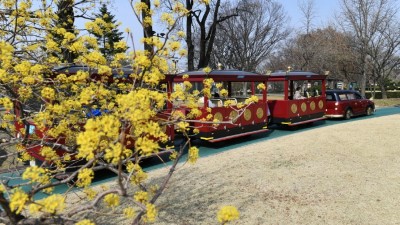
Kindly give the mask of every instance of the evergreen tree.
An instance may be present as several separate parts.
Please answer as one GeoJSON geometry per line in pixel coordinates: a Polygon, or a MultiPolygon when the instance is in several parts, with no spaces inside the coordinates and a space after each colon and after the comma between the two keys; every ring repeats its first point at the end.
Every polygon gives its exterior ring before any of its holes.
{"type": "Polygon", "coordinates": [[[93,32],[89,32],[96,37],[99,45],[101,53],[109,60],[117,53],[122,53],[126,51],[126,49],[119,49],[121,48],[116,49],[114,46],[115,43],[121,41],[123,38],[122,34],[124,33],[118,30],[119,23],[118,25],[114,15],[112,15],[110,11],[108,11],[107,5],[103,4],[98,14],[95,14],[96,18],[101,18],[105,23],[104,25],[100,25],[103,31],[104,30],[106,31],[100,34],[93,32]]]}

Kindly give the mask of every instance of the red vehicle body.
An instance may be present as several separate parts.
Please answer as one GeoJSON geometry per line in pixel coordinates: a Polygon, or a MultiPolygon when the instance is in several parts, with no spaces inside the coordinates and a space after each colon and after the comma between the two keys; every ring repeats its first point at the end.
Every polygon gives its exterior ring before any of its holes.
{"type": "Polygon", "coordinates": [[[271,122],[277,124],[291,126],[323,120],[326,107],[325,84],[326,80],[326,76],[309,72],[295,71],[290,72],[281,72],[273,73],[268,76],[268,103],[271,113],[271,122]],[[294,91],[299,86],[307,96],[301,99],[293,99],[294,91]]]}
{"type": "MultiPolygon", "coordinates": [[[[176,85],[184,85],[185,80],[191,83],[191,91],[196,90],[201,91],[204,87],[204,81],[209,78],[213,79],[212,94],[218,93],[221,89],[228,91],[224,95],[208,97],[204,96],[203,102],[197,105],[202,114],[190,120],[190,127],[199,131],[192,133],[193,137],[210,142],[217,142],[259,133],[267,132],[269,121],[279,125],[292,126],[322,120],[326,109],[325,82],[326,76],[307,72],[280,72],[267,75],[236,70],[214,70],[208,73],[201,71],[193,71],[177,74],[168,74],[162,83],[166,84],[166,90],[169,100],[176,85]],[[300,99],[293,99],[294,89],[301,86],[304,90],[313,89],[314,93],[306,98],[300,99]],[[243,103],[251,96],[257,96],[257,101],[243,107],[243,103]],[[213,119],[205,119],[212,114],[213,119]],[[225,105],[228,101],[234,104],[225,105]]],[[[29,153],[35,158],[42,161],[45,159],[40,155],[41,145],[29,140],[35,137],[52,143],[58,154],[61,156],[66,153],[62,146],[65,142],[64,137],[44,137],[45,133],[35,129],[35,123],[25,120],[23,125],[16,121],[17,135],[26,139],[25,144],[29,153]],[[21,128],[25,128],[24,134],[21,128]]],[[[177,100],[173,102],[167,101],[164,110],[157,115],[158,120],[167,121],[173,111],[179,111],[188,114],[193,106],[188,107],[187,102],[177,100]]],[[[174,125],[165,125],[165,131],[169,138],[169,144],[176,140],[176,131],[174,125]]],[[[76,73],[79,66],[74,71],[72,67],[59,69],[56,73],[76,73]]],[[[129,77],[129,69],[125,69],[125,75],[118,74],[117,79],[129,77]]],[[[21,118],[23,112],[16,107],[16,115],[21,118]]],[[[126,140],[131,142],[130,147],[134,146],[132,140],[126,140]]],[[[98,77],[94,75],[90,77],[98,77]]]]}
{"type": "MultiPolygon", "coordinates": [[[[23,143],[25,146],[28,153],[37,160],[42,162],[46,160],[40,153],[40,152],[44,145],[51,146],[55,150],[60,157],[67,153],[66,149],[62,149],[65,143],[65,137],[61,136],[57,137],[52,137],[47,135],[48,128],[44,128],[43,130],[37,129],[33,120],[25,119],[24,121],[18,120],[22,118],[29,118],[28,113],[25,109],[21,109],[21,105],[15,102],[14,107],[14,115],[19,119],[15,121],[16,137],[23,138],[23,143]]],[[[79,71],[89,71],[90,72],[90,79],[98,80],[106,78],[108,82],[129,82],[129,74],[133,71],[129,68],[124,68],[120,70],[113,70],[112,76],[104,76],[97,74],[95,70],[91,72],[88,67],[77,65],[72,65],[58,68],[53,71],[53,75],[63,74],[72,75],[76,74],[79,71]]],[[[162,145],[171,146],[174,139],[174,127],[171,125],[165,125],[164,130],[168,137],[168,142],[162,145]]],[[[91,110],[87,108],[82,108],[81,112],[79,112],[82,116],[86,116],[87,118],[99,116],[105,113],[98,110],[91,110]]],[[[168,119],[167,118],[169,114],[170,116],[172,104],[167,102],[165,109],[156,116],[160,120],[168,119]]],[[[167,85],[167,93],[171,93],[172,76],[168,75],[164,81],[159,82],[167,85]]],[[[134,141],[129,136],[125,141],[125,143],[127,148],[134,148],[134,141]]],[[[128,134],[131,128],[127,128],[125,132],[128,134]]],[[[74,159],[74,153],[70,156],[74,159]]],[[[83,130],[83,123],[81,128],[77,128],[83,130]]],[[[40,105],[35,108],[41,107],[40,105]]]]}
{"type": "MultiPolygon", "coordinates": [[[[195,71],[178,74],[173,79],[174,85],[178,85],[186,80],[192,83],[194,89],[201,90],[203,87],[203,81],[208,78],[212,78],[215,83],[221,83],[224,89],[228,91],[228,96],[222,97],[213,97],[209,100],[207,96],[204,97],[204,103],[199,104],[199,108],[202,112],[202,115],[195,119],[200,122],[194,122],[190,125],[196,128],[200,131],[197,137],[208,142],[216,142],[248,135],[265,132],[267,131],[268,111],[266,95],[266,90],[257,89],[257,84],[262,84],[266,85],[267,80],[265,75],[237,70],[214,70],[207,74],[202,71],[195,71]],[[221,122],[214,126],[211,124],[206,124],[201,122],[208,114],[207,109],[211,103],[216,106],[211,108],[211,114],[221,122]],[[237,104],[243,102],[253,95],[258,96],[258,101],[248,106],[240,116],[239,109],[236,105],[237,104]],[[225,101],[234,101],[235,105],[225,107],[224,104],[225,101]],[[189,75],[189,78],[184,78],[184,75],[189,75]]],[[[185,103],[174,106],[179,107],[188,114],[188,109],[185,110],[185,103]]]]}
{"type": "Polygon", "coordinates": [[[356,91],[350,90],[327,90],[326,94],[327,104],[326,112],[325,117],[330,118],[342,118],[349,119],[354,116],[363,115],[370,115],[374,112],[375,108],[374,102],[361,96],[361,94],[356,91]]]}

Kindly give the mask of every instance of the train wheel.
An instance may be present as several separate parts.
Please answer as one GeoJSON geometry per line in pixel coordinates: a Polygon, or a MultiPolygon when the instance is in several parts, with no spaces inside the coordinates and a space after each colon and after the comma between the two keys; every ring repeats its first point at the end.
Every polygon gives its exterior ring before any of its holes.
{"type": "Polygon", "coordinates": [[[373,114],[373,110],[371,106],[368,106],[366,110],[366,115],[369,116],[373,114]]]}
{"type": "Polygon", "coordinates": [[[352,109],[347,109],[344,115],[344,117],[346,120],[350,119],[353,115],[352,111],[350,110],[352,109]]]}

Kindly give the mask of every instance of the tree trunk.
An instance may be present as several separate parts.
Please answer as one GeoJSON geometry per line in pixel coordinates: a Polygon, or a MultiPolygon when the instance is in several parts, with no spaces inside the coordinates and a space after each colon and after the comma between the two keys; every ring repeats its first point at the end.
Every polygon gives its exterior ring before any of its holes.
{"type": "MultiPolygon", "coordinates": [[[[186,40],[188,51],[187,59],[188,61],[188,71],[190,71],[194,70],[194,48],[192,36],[192,31],[193,17],[192,15],[188,15],[186,21],[186,40]]],[[[193,1],[189,0],[186,0],[186,7],[188,11],[191,11],[193,6],[193,1]]]]}
{"type": "MultiPolygon", "coordinates": [[[[153,36],[153,30],[151,25],[147,25],[143,27],[144,37],[144,38],[148,38],[153,36]]],[[[145,41],[144,45],[144,49],[148,51],[149,53],[153,54],[153,46],[148,44],[145,41]]],[[[151,4],[150,0],[141,0],[141,2],[146,4],[149,10],[150,10],[151,4]]],[[[143,20],[147,17],[150,16],[152,15],[150,15],[144,11],[142,11],[142,18],[143,20]]]]}
{"type": "Polygon", "coordinates": [[[387,99],[387,92],[385,86],[384,82],[383,84],[382,82],[380,85],[381,95],[382,93],[382,99],[387,99]]]}
{"type": "Polygon", "coordinates": [[[368,65],[367,62],[367,55],[364,56],[364,57],[362,69],[362,75],[360,81],[360,91],[362,96],[365,96],[366,90],[367,74],[368,65]]]}
{"type": "MultiPolygon", "coordinates": [[[[57,24],[58,26],[63,28],[67,31],[73,33],[74,33],[74,24],[75,16],[73,6],[75,1],[71,0],[61,0],[63,1],[59,1],[57,14],[58,18],[57,24]]],[[[63,61],[70,63],[73,63],[75,58],[77,57],[77,55],[66,48],[62,48],[62,53],[63,61]]],[[[58,37],[61,39],[62,41],[62,37],[58,37]]]]}

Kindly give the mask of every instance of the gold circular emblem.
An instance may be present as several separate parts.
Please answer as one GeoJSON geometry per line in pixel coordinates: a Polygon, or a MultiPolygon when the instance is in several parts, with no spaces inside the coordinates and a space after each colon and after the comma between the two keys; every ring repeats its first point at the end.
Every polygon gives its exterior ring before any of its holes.
{"type": "Polygon", "coordinates": [[[296,104],[292,104],[291,107],[291,109],[292,113],[296,113],[297,111],[297,105],[296,104]]]}
{"type": "Polygon", "coordinates": [[[221,113],[219,112],[218,112],[214,114],[214,119],[216,119],[221,122],[223,121],[223,117],[221,113]]]}
{"type": "Polygon", "coordinates": [[[262,118],[264,114],[264,110],[262,108],[258,108],[256,114],[258,119],[261,119],[262,118]]]}
{"type": "Polygon", "coordinates": [[[163,125],[161,128],[161,129],[165,134],[167,130],[167,125],[163,125]]]}
{"type": "Polygon", "coordinates": [[[315,110],[315,108],[316,106],[314,101],[313,100],[310,104],[310,108],[311,110],[315,110]]]}
{"type": "Polygon", "coordinates": [[[238,114],[238,112],[234,110],[230,112],[229,117],[230,120],[233,120],[233,122],[236,122],[238,114]]]}
{"type": "Polygon", "coordinates": [[[321,99],[318,104],[320,110],[321,109],[322,109],[324,105],[323,101],[321,99]]]}
{"type": "Polygon", "coordinates": [[[248,121],[251,119],[251,111],[248,109],[246,109],[244,113],[244,118],[247,122],[248,121]]]}
{"type": "Polygon", "coordinates": [[[301,108],[303,112],[305,112],[307,108],[306,103],[303,102],[301,105],[301,108]]]}

